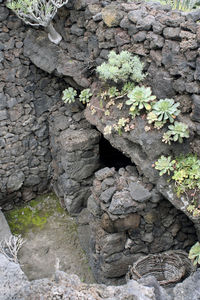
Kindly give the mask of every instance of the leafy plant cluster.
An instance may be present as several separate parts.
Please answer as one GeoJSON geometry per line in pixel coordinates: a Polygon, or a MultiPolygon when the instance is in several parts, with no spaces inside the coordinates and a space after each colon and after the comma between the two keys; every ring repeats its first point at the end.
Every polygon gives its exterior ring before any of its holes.
{"type": "MultiPolygon", "coordinates": [[[[178,108],[181,103],[175,103],[173,99],[164,99],[156,100],[156,96],[152,94],[151,88],[139,84],[146,76],[143,72],[143,66],[138,57],[136,57],[127,51],[123,51],[119,54],[117,54],[113,51],[111,51],[108,56],[108,62],[103,64],[96,69],[99,74],[99,77],[105,81],[109,81],[114,84],[100,94],[100,104],[103,109],[103,101],[109,101],[106,105],[105,115],[110,116],[109,107],[115,104],[115,100],[126,97],[125,104],[129,106],[129,113],[133,119],[143,112],[147,113],[147,123],[157,129],[161,128],[168,122],[172,123],[168,127],[168,131],[163,136],[162,141],[169,144],[173,141],[182,143],[183,138],[189,138],[189,133],[188,126],[181,122],[174,122],[175,118],[179,115],[180,111],[178,108]],[[114,85],[118,82],[118,87],[122,85],[121,91],[114,85]]],[[[122,128],[127,129],[124,131],[129,131],[127,126],[123,126],[116,124],[112,125],[105,126],[104,134],[112,134],[112,128],[115,130],[120,127],[117,131],[121,134],[122,128]]],[[[117,108],[122,109],[124,103],[119,103],[117,108]]],[[[92,113],[95,113],[97,108],[92,107],[92,113]]],[[[146,126],[145,129],[147,131],[151,129],[151,127],[146,126]]]]}
{"type": "Polygon", "coordinates": [[[193,261],[193,265],[196,266],[198,264],[200,264],[200,243],[198,242],[194,244],[191,248],[189,252],[189,257],[188,255],[189,259],[191,259],[193,261]]]}
{"type": "Polygon", "coordinates": [[[125,82],[129,80],[133,81],[134,82],[139,82],[144,79],[145,76],[142,71],[143,71],[143,65],[140,61],[140,59],[136,56],[132,56],[132,54],[131,53],[127,51],[123,51],[119,54],[117,54],[113,51],[111,51],[108,56],[108,62],[104,63],[97,67],[97,71],[99,74],[100,78],[104,80],[104,81],[111,80],[115,82],[115,83],[120,82],[125,82]]]}
{"type": "Polygon", "coordinates": [[[195,196],[199,193],[200,189],[200,160],[195,154],[189,154],[185,156],[181,155],[172,160],[171,156],[166,157],[162,155],[155,163],[155,169],[160,170],[160,176],[166,174],[171,175],[171,179],[173,179],[175,183],[175,189],[178,197],[180,197],[184,192],[187,196],[192,198],[191,204],[186,209],[194,215],[192,216],[200,216],[200,210],[195,196]]]}
{"type": "Polygon", "coordinates": [[[196,8],[196,7],[198,3],[198,1],[196,0],[161,0],[161,4],[163,1],[163,3],[171,5],[172,9],[184,11],[191,11],[192,9],[196,8]]]}
{"type": "MultiPolygon", "coordinates": [[[[63,91],[63,93],[62,100],[66,103],[74,103],[76,99],[77,93],[77,91],[71,87],[68,88],[63,91]]],[[[90,99],[92,95],[90,89],[86,89],[82,90],[79,96],[79,101],[83,103],[84,104],[89,103],[90,99]]]]}

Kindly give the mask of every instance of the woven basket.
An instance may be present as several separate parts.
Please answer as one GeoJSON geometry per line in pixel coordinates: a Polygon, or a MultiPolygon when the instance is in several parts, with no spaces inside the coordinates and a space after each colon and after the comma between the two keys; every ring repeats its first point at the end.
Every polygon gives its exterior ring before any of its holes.
{"type": "Polygon", "coordinates": [[[191,274],[195,270],[191,262],[188,258],[188,254],[181,250],[169,251],[157,254],[151,254],[147,256],[141,258],[134,263],[132,267],[130,267],[129,271],[126,276],[126,280],[132,279],[137,280],[142,277],[146,277],[150,275],[156,278],[160,285],[168,285],[176,283],[180,281],[191,274]]]}

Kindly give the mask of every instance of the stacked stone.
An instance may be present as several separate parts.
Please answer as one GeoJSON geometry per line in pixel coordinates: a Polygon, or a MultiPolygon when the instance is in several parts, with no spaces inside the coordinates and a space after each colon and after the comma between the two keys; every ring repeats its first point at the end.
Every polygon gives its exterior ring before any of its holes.
{"type": "Polygon", "coordinates": [[[84,119],[83,110],[76,104],[69,105],[67,109],[65,105],[61,103],[59,108],[58,104],[52,108],[52,112],[49,118],[50,138],[51,144],[52,162],[51,164],[54,171],[52,182],[54,189],[60,199],[63,199],[64,204],[71,215],[77,214],[85,206],[90,193],[90,188],[92,184],[93,176],[94,172],[99,168],[99,145],[100,133],[90,127],[92,126],[84,119]]]}
{"type": "Polygon", "coordinates": [[[90,259],[94,274],[99,282],[120,283],[127,271],[129,266],[140,257],[152,253],[154,254],[171,249],[182,249],[188,251],[197,239],[193,223],[181,212],[174,208],[170,202],[164,199],[148,181],[144,178],[139,177],[136,168],[132,166],[127,167],[119,169],[118,172],[107,167],[96,172],[91,195],[88,200],[88,204],[87,208],[93,217],[90,222],[91,238],[90,244],[94,246],[91,248],[90,259]]]}
{"type": "MultiPolygon", "coordinates": [[[[51,154],[49,149],[48,116],[51,106],[60,101],[60,92],[66,87],[61,79],[57,79],[47,73],[62,77],[69,83],[75,87],[89,87],[94,79],[94,69],[106,59],[110,50],[127,50],[135,54],[140,55],[145,63],[145,69],[148,73],[146,83],[152,87],[153,92],[158,98],[173,97],[181,103],[182,116],[179,118],[189,125],[191,133],[189,142],[184,147],[188,151],[200,152],[200,84],[200,63],[199,48],[200,38],[199,11],[190,13],[172,12],[168,6],[163,6],[158,3],[128,3],[94,0],[77,0],[68,2],[66,7],[60,9],[55,19],[56,28],[64,38],[59,46],[50,43],[44,30],[39,28],[31,29],[27,35],[29,26],[25,25],[2,4],[0,10],[0,68],[1,72],[0,93],[0,145],[1,149],[0,188],[0,202],[3,206],[7,201],[20,199],[29,200],[37,193],[47,188],[50,177],[49,165],[51,160],[51,154]],[[37,69],[30,60],[39,68],[45,71],[45,73],[37,69]]],[[[155,184],[157,179],[151,165],[159,155],[159,149],[164,155],[169,152],[169,148],[154,147],[160,137],[158,133],[148,133],[141,135],[139,130],[131,136],[131,141],[113,138],[112,144],[132,159],[155,184]],[[124,149],[124,144],[131,146],[124,149]]],[[[94,117],[90,116],[89,121],[96,126],[103,132],[103,128],[94,117]]],[[[170,150],[179,153],[180,148],[172,146],[170,150]]],[[[63,165],[58,160],[59,168],[64,169],[63,165]]]]}
{"type": "Polygon", "coordinates": [[[23,55],[23,42],[26,32],[26,28],[16,16],[9,14],[9,10],[1,4],[0,11],[0,116],[0,205],[6,209],[12,207],[12,203],[21,200],[27,201],[33,198],[36,194],[41,193],[48,189],[50,177],[50,173],[49,165],[51,161],[51,155],[49,147],[49,140],[48,123],[47,119],[49,112],[49,108],[60,99],[61,84],[58,83],[58,80],[38,69],[23,55]]]}

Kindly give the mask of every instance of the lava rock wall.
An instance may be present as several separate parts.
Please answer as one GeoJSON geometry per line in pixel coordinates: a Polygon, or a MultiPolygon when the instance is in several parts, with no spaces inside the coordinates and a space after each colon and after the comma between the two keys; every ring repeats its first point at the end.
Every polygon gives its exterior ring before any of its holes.
{"type": "Polygon", "coordinates": [[[90,214],[87,216],[90,229],[90,248],[89,259],[94,274],[98,282],[113,284],[120,284],[124,279],[124,275],[127,273],[129,265],[132,265],[137,259],[150,253],[154,254],[173,249],[180,249],[188,251],[197,239],[195,229],[193,224],[185,214],[175,208],[168,200],[164,199],[152,184],[143,177],[139,176],[136,167],[128,165],[125,169],[121,168],[118,172],[111,168],[107,167],[96,172],[91,195],[88,200],[87,210],[90,214]]]}
{"type": "Polygon", "coordinates": [[[23,23],[5,7],[1,3],[0,10],[0,204],[5,208],[10,208],[13,201],[18,201],[22,199],[25,201],[32,199],[37,193],[41,193],[48,189],[51,176],[50,163],[52,159],[49,146],[49,141],[48,116],[50,107],[60,99],[60,91],[63,85],[54,77],[36,68],[23,54],[23,41],[27,30],[23,23]]]}
{"type": "MultiPolygon", "coordinates": [[[[200,38],[199,11],[188,13],[174,12],[167,6],[163,6],[158,3],[123,3],[122,1],[77,0],[69,2],[66,6],[59,10],[54,20],[56,29],[63,37],[62,42],[57,46],[48,41],[47,34],[43,28],[35,28],[22,24],[18,18],[1,3],[0,12],[0,69],[1,73],[0,84],[0,145],[1,149],[0,188],[0,201],[1,205],[22,199],[29,200],[37,193],[42,192],[49,187],[49,183],[56,171],[52,158],[51,148],[61,171],[65,169],[69,172],[70,168],[60,164],[59,152],[54,144],[54,137],[58,133],[51,130],[51,137],[49,135],[49,124],[53,106],[60,102],[62,90],[69,84],[79,89],[91,86],[92,82],[96,80],[95,73],[96,66],[105,61],[110,50],[122,51],[127,50],[141,57],[144,62],[147,73],[146,84],[152,87],[153,93],[159,98],[172,97],[181,103],[181,120],[189,125],[191,134],[189,139],[184,145],[186,151],[200,152],[200,127],[199,123],[200,115],[200,59],[199,48],[200,38]]],[[[114,136],[110,143],[131,158],[153,182],[157,182],[158,178],[151,167],[152,162],[159,156],[160,151],[164,154],[170,153],[169,147],[157,147],[160,136],[156,132],[141,135],[141,130],[136,130],[132,138],[114,136]],[[145,151],[142,146],[146,147],[145,151]]],[[[87,119],[103,132],[104,125],[100,124],[101,118],[97,118],[88,112],[87,119]]],[[[166,184],[159,183],[158,190],[166,190],[166,184]]],[[[182,146],[173,148],[178,154],[182,146]]],[[[183,204],[175,203],[177,207],[182,208],[183,204]]],[[[63,118],[64,111],[58,109],[63,118]]],[[[68,154],[66,161],[70,159],[68,154]]]]}

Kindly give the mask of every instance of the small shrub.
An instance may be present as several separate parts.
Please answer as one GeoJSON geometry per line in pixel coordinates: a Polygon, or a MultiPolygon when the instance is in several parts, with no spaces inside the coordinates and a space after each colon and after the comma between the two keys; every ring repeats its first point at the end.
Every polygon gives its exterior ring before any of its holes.
{"type": "Polygon", "coordinates": [[[143,69],[143,64],[137,56],[133,56],[130,52],[126,51],[123,51],[119,54],[117,54],[113,51],[111,51],[108,56],[108,62],[104,63],[97,67],[97,72],[99,73],[99,77],[105,81],[109,80],[113,80],[116,83],[120,81],[125,82],[129,80],[131,80],[135,82],[139,82],[144,79],[145,75],[142,73],[143,69]]]}

